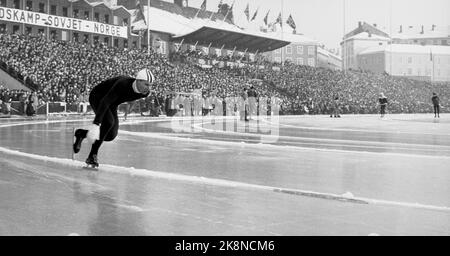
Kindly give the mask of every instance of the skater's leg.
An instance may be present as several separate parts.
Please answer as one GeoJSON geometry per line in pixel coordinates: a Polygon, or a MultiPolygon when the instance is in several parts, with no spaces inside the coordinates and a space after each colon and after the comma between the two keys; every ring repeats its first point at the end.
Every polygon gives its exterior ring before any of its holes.
{"type": "Polygon", "coordinates": [[[100,140],[98,140],[94,143],[92,145],[90,153],[88,158],[90,158],[98,154],[99,149],[103,142],[104,141],[110,141],[117,135],[117,131],[113,131],[118,129],[118,123],[117,110],[108,110],[104,117],[104,119],[100,127],[100,140]],[[114,136],[108,134],[112,131],[116,135],[114,136]]]}
{"type": "Polygon", "coordinates": [[[74,136],[76,137],[75,143],[73,145],[73,150],[76,155],[80,150],[81,148],[81,145],[82,141],[86,138],[88,130],[81,129],[77,129],[75,132],[74,136]]]}

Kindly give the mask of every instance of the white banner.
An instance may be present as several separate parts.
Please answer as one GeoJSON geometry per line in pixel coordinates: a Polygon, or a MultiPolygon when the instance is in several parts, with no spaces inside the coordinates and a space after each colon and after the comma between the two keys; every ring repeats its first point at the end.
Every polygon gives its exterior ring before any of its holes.
{"type": "Polygon", "coordinates": [[[0,7],[0,20],[5,21],[22,23],[53,28],[73,30],[82,32],[100,34],[104,35],[124,38],[128,38],[128,28],[125,26],[119,26],[84,20],[58,16],[54,16],[42,13],[33,12],[3,7],[0,7]]]}

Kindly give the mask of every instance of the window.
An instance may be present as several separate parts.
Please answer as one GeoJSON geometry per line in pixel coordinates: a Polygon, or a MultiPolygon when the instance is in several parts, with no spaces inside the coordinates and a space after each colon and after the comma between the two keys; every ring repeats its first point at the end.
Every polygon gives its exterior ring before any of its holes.
{"type": "Polygon", "coordinates": [[[103,22],[108,23],[109,23],[109,15],[107,14],[105,14],[104,19],[105,17],[105,21],[103,22]]]}
{"type": "Polygon", "coordinates": [[[441,43],[443,45],[447,45],[447,43],[448,45],[447,40],[442,40],[441,43]]]}
{"type": "Polygon", "coordinates": [[[61,40],[66,41],[68,41],[68,35],[67,31],[63,30],[62,32],[61,30],[61,40]]]}
{"type": "Polygon", "coordinates": [[[160,41],[160,53],[162,54],[166,54],[167,52],[166,47],[167,49],[167,43],[164,41],[160,41]]]}
{"type": "Polygon", "coordinates": [[[274,58],[275,62],[280,63],[281,63],[281,58],[280,57],[276,57],[274,58]]]}
{"type": "Polygon", "coordinates": [[[73,17],[75,18],[79,18],[79,10],[75,9],[73,11],[73,17]]]}
{"type": "Polygon", "coordinates": [[[128,18],[124,18],[126,19],[123,19],[123,26],[128,26],[128,18]]]}
{"type": "Polygon", "coordinates": [[[308,58],[308,65],[312,67],[316,66],[315,65],[315,61],[314,58],[308,58]]]}
{"type": "Polygon", "coordinates": [[[125,39],[124,42],[124,48],[128,48],[128,40],[125,39]]]}
{"type": "Polygon", "coordinates": [[[45,4],[43,3],[39,3],[39,12],[41,13],[45,13],[45,4]]]}
{"type": "Polygon", "coordinates": [[[38,35],[42,36],[42,35],[46,34],[45,33],[43,28],[39,29],[38,30],[38,35]]]}
{"type": "Polygon", "coordinates": [[[116,39],[114,39],[114,47],[118,47],[119,45],[119,41],[116,37],[116,39]]]}
{"type": "Polygon", "coordinates": [[[13,34],[15,34],[19,32],[20,30],[20,26],[18,25],[13,25],[13,29],[12,30],[13,34]]]}
{"type": "Polygon", "coordinates": [[[77,33],[73,33],[73,41],[75,42],[79,42],[79,34],[77,33]]]}
{"type": "Polygon", "coordinates": [[[21,0],[14,0],[13,8],[18,9],[20,9],[20,4],[21,0]]]}
{"type": "Polygon", "coordinates": [[[303,58],[297,58],[297,65],[304,65],[304,61],[303,58]]]}
{"type": "Polygon", "coordinates": [[[94,44],[98,44],[99,42],[99,36],[95,36],[93,37],[94,43],[94,44]]]}
{"type": "Polygon", "coordinates": [[[25,33],[28,35],[31,35],[32,31],[32,28],[27,26],[25,29],[25,33]]]}
{"type": "Polygon", "coordinates": [[[67,7],[63,7],[62,12],[63,10],[63,15],[64,17],[68,17],[68,8],[67,7]]]}
{"type": "Polygon", "coordinates": [[[276,54],[280,54],[281,53],[281,49],[279,49],[281,48],[277,49],[274,51],[276,54]]]}
{"type": "Polygon", "coordinates": [[[88,15],[90,15],[89,11],[85,11],[84,14],[84,18],[85,20],[89,20],[90,16],[88,15]]]}
{"type": "Polygon", "coordinates": [[[292,58],[290,57],[286,57],[285,62],[293,63],[292,62],[292,58]]]}
{"type": "Polygon", "coordinates": [[[32,11],[32,1],[27,1],[26,4],[26,10],[31,11],[32,11]]]}
{"type": "Polygon", "coordinates": [[[304,54],[303,50],[303,46],[297,46],[297,53],[300,54],[304,54]]]}
{"type": "Polygon", "coordinates": [[[99,13],[94,13],[94,21],[99,22],[99,13]]]}
{"type": "Polygon", "coordinates": [[[411,64],[412,62],[412,57],[408,57],[408,63],[411,64]]]}
{"type": "Polygon", "coordinates": [[[50,14],[52,15],[56,15],[57,13],[57,6],[55,5],[51,5],[50,10],[50,14]]]}
{"type": "Polygon", "coordinates": [[[5,33],[6,31],[6,24],[2,23],[1,25],[0,23],[0,33],[5,33]]]}
{"type": "Polygon", "coordinates": [[[57,34],[56,30],[51,30],[50,33],[50,39],[58,40],[57,39],[57,34]]]}
{"type": "Polygon", "coordinates": [[[105,37],[104,39],[104,43],[107,45],[109,45],[109,37],[105,37]]]}
{"type": "Polygon", "coordinates": [[[87,44],[88,42],[89,44],[89,35],[85,34],[84,33],[84,37],[83,42],[87,44]]]}
{"type": "Polygon", "coordinates": [[[314,46],[308,46],[308,55],[314,55],[315,53],[315,51],[314,46]]]}
{"type": "Polygon", "coordinates": [[[288,54],[292,54],[292,46],[286,46],[286,53],[288,54]]]}
{"type": "Polygon", "coordinates": [[[0,2],[0,6],[5,7],[6,7],[6,0],[1,0],[0,2]]]}

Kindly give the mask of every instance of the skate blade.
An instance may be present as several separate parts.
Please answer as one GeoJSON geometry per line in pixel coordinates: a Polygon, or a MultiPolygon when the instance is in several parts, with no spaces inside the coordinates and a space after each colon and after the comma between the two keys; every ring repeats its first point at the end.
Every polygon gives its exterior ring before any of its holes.
{"type": "Polygon", "coordinates": [[[87,170],[98,171],[98,167],[93,165],[85,165],[87,166],[83,166],[82,168],[87,170]]]}

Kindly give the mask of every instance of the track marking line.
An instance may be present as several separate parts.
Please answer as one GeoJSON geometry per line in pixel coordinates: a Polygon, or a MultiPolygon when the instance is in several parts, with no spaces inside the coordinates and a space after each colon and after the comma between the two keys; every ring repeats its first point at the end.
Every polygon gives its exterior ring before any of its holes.
{"type": "MultiPolygon", "coordinates": [[[[104,164],[100,167],[98,171],[122,174],[141,177],[155,178],[183,182],[190,182],[195,184],[199,184],[232,188],[248,189],[273,192],[323,199],[345,202],[363,204],[371,204],[387,206],[396,206],[450,212],[450,207],[442,206],[438,206],[416,203],[400,202],[359,197],[349,196],[347,192],[343,195],[296,189],[284,188],[262,185],[219,179],[185,175],[184,174],[168,173],[155,171],[144,169],[136,169],[132,167],[124,167],[104,164]]],[[[30,158],[36,160],[50,162],[76,168],[81,168],[85,164],[80,161],[74,161],[70,159],[59,158],[26,153],[1,147],[0,148],[0,152],[11,155],[30,158]]]]}

